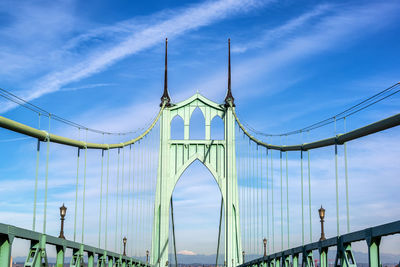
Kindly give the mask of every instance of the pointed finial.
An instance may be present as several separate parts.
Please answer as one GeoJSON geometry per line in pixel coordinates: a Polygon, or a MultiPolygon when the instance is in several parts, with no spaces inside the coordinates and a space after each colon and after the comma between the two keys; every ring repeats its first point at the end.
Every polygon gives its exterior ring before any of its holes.
{"type": "Polygon", "coordinates": [[[167,65],[167,60],[168,44],[168,40],[166,37],[165,42],[165,65],[164,82],[164,90],[163,94],[161,98],[161,102],[160,106],[162,106],[165,101],[165,106],[167,107],[171,105],[170,102],[170,98],[168,92],[168,82],[167,65]]]}
{"type": "Polygon", "coordinates": [[[230,48],[230,37],[228,40],[228,89],[227,94],[225,98],[225,106],[228,107],[230,106],[230,102],[234,108],[235,106],[234,101],[234,97],[232,96],[231,87],[231,65],[230,48]]]}

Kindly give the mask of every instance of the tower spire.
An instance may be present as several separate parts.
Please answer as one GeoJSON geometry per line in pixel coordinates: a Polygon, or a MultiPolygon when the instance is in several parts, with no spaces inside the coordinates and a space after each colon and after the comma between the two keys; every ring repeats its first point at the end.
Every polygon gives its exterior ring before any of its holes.
{"type": "Polygon", "coordinates": [[[162,106],[164,103],[165,101],[165,106],[167,107],[171,105],[170,102],[170,98],[168,92],[168,81],[167,64],[167,60],[168,44],[168,40],[166,37],[165,42],[165,65],[164,82],[164,90],[163,94],[161,98],[161,102],[160,106],[162,106]]]}
{"type": "Polygon", "coordinates": [[[230,103],[233,107],[235,106],[234,102],[234,98],[231,91],[231,65],[230,48],[230,37],[228,40],[228,89],[227,94],[225,98],[225,106],[228,107],[230,106],[230,103]]]}

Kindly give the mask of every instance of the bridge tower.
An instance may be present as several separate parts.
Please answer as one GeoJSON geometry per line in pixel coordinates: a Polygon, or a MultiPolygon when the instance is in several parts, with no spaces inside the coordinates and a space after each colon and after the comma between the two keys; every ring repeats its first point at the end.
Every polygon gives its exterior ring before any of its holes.
{"type": "Polygon", "coordinates": [[[188,99],[176,104],[172,104],[168,93],[167,80],[167,41],[166,39],[165,58],[164,93],[161,99],[161,105],[165,105],[160,118],[160,147],[154,213],[151,263],[160,267],[164,267],[168,259],[168,249],[170,202],[174,188],[180,177],[187,167],[196,160],[202,162],[212,174],[218,185],[221,192],[225,214],[225,241],[225,260],[227,267],[232,267],[242,263],[241,253],[242,249],[241,244],[238,189],[236,167],[235,138],[235,119],[233,114],[234,104],[234,99],[231,92],[230,49],[230,40],[229,44],[228,77],[228,90],[224,104],[218,104],[197,93],[188,99]],[[205,140],[189,140],[190,117],[196,108],[200,109],[205,119],[205,140]],[[180,116],[184,122],[184,140],[171,140],[171,122],[175,116],[180,116]],[[211,120],[218,115],[224,122],[224,140],[211,140],[211,120]]]}

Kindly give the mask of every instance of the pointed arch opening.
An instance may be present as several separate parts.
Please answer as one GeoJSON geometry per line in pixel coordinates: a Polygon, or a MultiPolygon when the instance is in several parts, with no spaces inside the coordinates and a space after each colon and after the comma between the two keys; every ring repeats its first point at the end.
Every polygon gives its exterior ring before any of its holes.
{"type": "MultiPolygon", "coordinates": [[[[221,206],[222,196],[219,185],[217,184],[216,179],[207,167],[203,163],[198,160],[194,160],[183,172],[179,178],[173,190],[172,197],[177,258],[178,264],[189,264],[194,262],[205,264],[215,264],[218,242],[218,234],[221,229],[220,238],[218,264],[222,265],[224,260],[224,212],[221,206]]],[[[171,208],[170,210],[170,224],[169,251],[171,264],[175,264],[171,208]]]]}
{"type": "Polygon", "coordinates": [[[200,108],[198,107],[192,112],[190,120],[189,136],[191,140],[204,140],[205,138],[205,119],[203,114],[200,108]]]}
{"type": "Polygon", "coordinates": [[[211,139],[214,140],[224,140],[224,122],[221,117],[217,116],[215,116],[212,120],[210,125],[211,127],[211,139]]]}
{"type": "Polygon", "coordinates": [[[181,116],[177,115],[171,120],[170,127],[170,135],[172,140],[183,140],[184,138],[184,121],[181,116]]]}

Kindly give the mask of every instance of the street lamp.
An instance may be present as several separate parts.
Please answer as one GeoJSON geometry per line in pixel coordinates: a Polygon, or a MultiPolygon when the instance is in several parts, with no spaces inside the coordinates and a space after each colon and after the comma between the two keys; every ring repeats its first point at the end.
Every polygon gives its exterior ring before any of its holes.
{"type": "Polygon", "coordinates": [[[123,239],[124,250],[123,251],[123,256],[126,256],[126,247],[127,239],[125,236],[123,239]]]}
{"type": "Polygon", "coordinates": [[[321,204],[321,208],[318,210],[321,224],[321,234],[320,241],[326,240],[324,232],[324,224],[325,210],[322,206],[321,204]]]}
{"type": "Polygon", "coordinates": [[[264,251],[264,257],[267,256],[267,251],[266,247],[267,243],[267,239],[265,238],[263,239],[264,251]]]}
{"type": "Polygon", "coordinates": [[[149,260],[149,252],[150,251],[146,250],[146,264],[148,264],[149,260]]]}
{"type": "Polygon", "coordinates": [[[60,231],[59,238],[64,239],[65,239],[64,232],[64,222],[66,214],[67,207],[64,206],[64,202],[63,204],[60,208],[60,213],[61,227],[60,231]]]}

